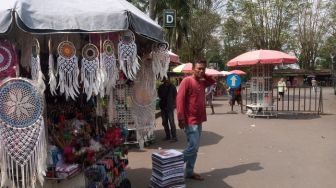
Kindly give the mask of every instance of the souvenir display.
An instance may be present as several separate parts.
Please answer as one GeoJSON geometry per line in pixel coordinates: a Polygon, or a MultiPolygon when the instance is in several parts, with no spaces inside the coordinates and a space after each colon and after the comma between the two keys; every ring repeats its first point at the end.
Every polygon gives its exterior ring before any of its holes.
{"type": "Polygon", "coordinates": [[[57,94],[56,92],[57,86],[57,82],[54,71],[54,58],[52,52],[51,39],[49,39],[48,44],[49,53],[48,68],[49,83],[50,91],[52,95],[56,95],[57,94]]]}
{"type": "Polygon", "coordinates": [[[0,80],[10,76],[15,76],[15,66],[17,62],[17,58],[16,55],[15,50],[10,41],[4,39],[0,39],[0,80]]]}
{"type": "Polygon", "coordinates": [[[132,101],[131,110],[135,124],[136,129],[137,133],[137,138],[139,142],[140,147],[142,148],[144,143],[154,129],[155,117],[154,111],[155,111],[156,88],[155,87],[155,76],[153,73],[152,62],[147,59],[143,59],[140,70],[137,76],[137,80],[135,80],[133,88],[134,92],[132,92],[132,101]]]}
{"type": "Polygon", "coordinates": [[[161,81],[164,77],[167,77],[167,73],[169,68],[170,58],[168,50],[168,44],[166,43],[157,43],[159,44],[154,44],[152,50],[153,72],[161,81]]]}
{"type": "Polygon", "coordinates": [[[40,57],[40,46],[38,41],[36,38],[32,40],[31,66],[31,78],[32,80],[37,81],[38,85],[43,93],[44,89],[45,91],[44,76],[41,70],[40,57]]]}
{"type": "Polygon", "coordinates": [[[135,37],[133,33],[133,32],[128,30],[121,33],[119,37],[118,52],[118,56],[119,60],[120,68],[129,80],[134,80],[136,77],[137,72],[140,67],[137,57],[137,47],[135,43],[135,37]]]}
{"type": "Polygon", "coordinates": [[[59,44],[57,51],[58,50],[59,57],[57,59],[57,67],[58,79],[59,79],[57,88],[58,87],[60,88],[60,92],[61,94],[65,94],[66,100],[70,96],[74,101],[77,96],[79,92],[79,87],[78,78],[79,74],[78,59],[76,55],[76,51],[75,47],[73,43],[69,41],[64,41],[59,44]]]}
{"type": "Polygon", "coordinates": [[[84,89],[84,93],[86,93],[88,101],[91,98],[92,94],[97,95],[98,95],[100,82],[99,67],[99,58],[98,60],[99,53],[98,49],[94,44],[90,43],[88,43],[83,47],[82,52],[81,77],[81,81],[83,84],[84,89]]]}
{"type": "Polygon", "coordinates": [[[101,92],[101,93],[103,97],[105,92],[105,89],[107,94],[109,94],[112,87],[115,87],[116,83],[116,82],[119,78],[119,69],[117,68],[117,64],[115,54],[115,50],[113,42],[111,40],[107,39],[108,40],[105,40],[102,47],[103,49],[100,65],[101,69],[102,69],[103,81],[101,92]]]}
{"type": "Polygon", "coordinates": [[[44,108],[42,92],[31,81],[21,78],[13,78],[5,81],[0,87],[0,141],[1,149],[0,154],[1,174],[2,176],[1,187],[35,187],[37,180],[43,185],[45,171],[46,169],[46,145],[45,130],[43,116],[43,108],[44,108]]]}

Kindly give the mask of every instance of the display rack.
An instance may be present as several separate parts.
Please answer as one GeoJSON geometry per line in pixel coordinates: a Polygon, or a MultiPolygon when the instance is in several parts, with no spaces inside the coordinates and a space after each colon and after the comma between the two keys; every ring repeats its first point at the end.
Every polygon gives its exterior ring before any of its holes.
{"type": "Polygon", "coordinates": [[[249,110],[250,108],[248,115],[253,117],[260,116],[264,116],[268,117],[273,116],[277,116],[276,112],[273,110],[275,106],[273,104],[273,90],[272,79],[273,65],[258,64],[256,65],[251,67],[251,74],[252,72],[251,81],[251,99],[252,103],[247,105],[246,105],[249,110]]]}

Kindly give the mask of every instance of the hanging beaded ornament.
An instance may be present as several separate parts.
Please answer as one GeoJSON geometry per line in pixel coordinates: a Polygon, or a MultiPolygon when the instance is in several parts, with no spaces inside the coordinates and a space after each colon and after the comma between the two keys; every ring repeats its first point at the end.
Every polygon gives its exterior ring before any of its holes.
{"type": "Polygon", "coordinates": [[[82,52],[82,56],[83,58],[81,62],[82,62],[81,69],[81,82],[84,83],[84,92],[85,92],[87,96],[87,100],[89,100],[93,94],[97,95],[99,90],[100,81],[99,74],[99,58],[98,60],[99,53],[98,49],[94,44],[90,43],[88,43],[83,47],[82,52]]]}
{"type": "Polygon", "coordinates": [[[168,49],[169,45],[166,43],[157,43],[159,44],[154,44],[152,50],[153,71],[153,72],[160,80],[167,76],[167,74],[169,67],[170,59],[168,49]]]}
{"type": "Polygon", "coordinates": [[[15,66],[17,62],[17,60],[15,50],[11,43],[8,40],[0,39],[0,80],[5,78],[9,76],[13,76],[13,75],[15,72],[15,66]]]}
{"type": "Polygon", "coordinates": [[[37,81],[39,86],[43,92],[45,88],[44,80],[43,82],[44,76],[41,70],[40,59],[40,47],[39,43],[37,39],[33,39],[32,44],[31,64],[31,76],[32,80],[37,81]]]}
{"type": "Polygon", "coordinates": [[[121,33],[119,37],[118,50],[118,54],[119,58],[120,68],[126,76],[128,79],[133,80],[135,79],[136,75],[137,72],[140,67],[140,64],[138,63],[137,54],[137,47],[135,43],[135,37],[133,33],[133,32],[128,30],[121,33]]]}
{"type": "Polygon", "coordinates": [[[78,58],[76,56],[76,51],[75,47],[73,43],[69,41],[64,41],[59,44],[58,48],[58,52],[59,56],[57,59],[57,70],[59,78],[58,85],[59,88],[60,86],[60,92],[62,95],[64,92],[67,100],[69,96],[74,100],[79,92],[78,76],[79,76],[78,58]]]}
{"type": "Polygon", "coordinates": [[[112,87],[115,87],[116,83],[116,82],[119,78],[119,68],[118,70],[115,54],[115,50],[113,42],[110,40],[108,39],[104,41],[103,46],[102,59],[100,63],[101,63],[101,66],[104,79],[103,77],[103,81],[104,80],[102,91],[101,93],[104,93],[104,90],[106,90],[106,93],[109,94],[111,90],[112,87]]]}
{"type": "Polygon", "coordinates": [[[43,96],[37,86],[27,79],[19,78],[13,78],[5,81],[0,87],[0,155],[0,160],[2,176],[1,187],[5,186],[16,187],[35,187],[37,178],[43,186],[44,176],[46,169],[46,141],[43,117],[43,96]]]}

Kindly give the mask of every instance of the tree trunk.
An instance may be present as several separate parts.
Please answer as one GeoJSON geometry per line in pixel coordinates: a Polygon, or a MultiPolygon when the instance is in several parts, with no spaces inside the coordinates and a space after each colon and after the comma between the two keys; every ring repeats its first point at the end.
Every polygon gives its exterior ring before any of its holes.
{"type": "Polygon", "coordinates": [[[152,20],[155,20],[156,18],[156,12],[155,8],[157,3],[157,0],[149,0],[149,15],[152,20]]]}

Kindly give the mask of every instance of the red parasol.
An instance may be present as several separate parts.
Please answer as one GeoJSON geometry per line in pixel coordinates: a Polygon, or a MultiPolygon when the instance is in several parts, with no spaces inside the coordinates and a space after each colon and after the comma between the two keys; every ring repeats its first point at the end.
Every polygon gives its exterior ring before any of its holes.
{"type": "MultiPolygon", "coordinates": [[[[184,63],[186,64],[182,64],[178,66],[173,69],[173,72],[182,73],[192,73],[192,63],[184,63]]],[[[214,76],[218,75],[222,75],[222,73],[214,69],[208,68],[206,68],[205,74],[214,76]]]]}
{"type": "Polygon", "coordinates": [[[262,64],[275,64],[273,65],[280,64],[290,64],[295,63],[297,62],[297,58],[280,51],[270,50],[255,50],[257,51],[252,51],[244,53],[230,60],[227,64],[227,66],[242,66],[255,65],[259,63],[262,64]]]}
{"type": "Polygon", "coordinates": [[[228,72],[232,73],[230,74],[244,75],[246,75],[246,72],[239,70],[232,70],[228,72]]]}
{"type": "Polygon", "coordinates": [[[180,61],[179,56],[176,54],[170,51],[169,52],[170,62],[173,64],[181,64],[180,61]]]}

